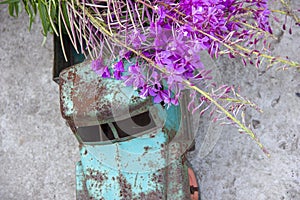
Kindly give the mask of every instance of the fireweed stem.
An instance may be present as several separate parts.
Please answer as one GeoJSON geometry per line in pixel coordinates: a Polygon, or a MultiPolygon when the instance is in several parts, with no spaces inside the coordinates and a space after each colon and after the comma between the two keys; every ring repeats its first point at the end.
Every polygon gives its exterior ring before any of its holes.
{"type": "Polygon", "coordinates": [[[295,20],[296,23],[300,23],[300,20],[298,16],[292,11],[290,11],[290,7],[286,1],[284,0],[280,0],[281,3],[286,9],[288,11],[283,13],[290,16],[295,20]]]}
{"type": "MultiPolygon", "coordinates": [[[[231,114],[222,106],[215,100],[210,96],[210,94],[202,90],[198,87],[193,85],[190,81],[186,80],[183,80],[183,84],[188,88],[196,91],[200,94],[207,98],[210,101],[216,106],[229,118],[235,123],[247,134],[251,137],[262,150],[269,158],[270,156],[270,155],[266,150],[262,144],[253,132],[248,128],[240,121],[231,114]]],[[[167,74],[168,72],[155,64],[152,60],[148,58],[140,52],[133,49],[129,47],[126,47],[125,44],[118,40],[115,40],[115,42],[117,42],[121,45],[134,53],[145,60],[155,68],[163,73],[167,74]]]]}

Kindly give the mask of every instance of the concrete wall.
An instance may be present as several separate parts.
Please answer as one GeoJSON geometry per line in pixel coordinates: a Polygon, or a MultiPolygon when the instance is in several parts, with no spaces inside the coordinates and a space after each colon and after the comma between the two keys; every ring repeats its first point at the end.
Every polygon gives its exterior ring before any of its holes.
{"type": "MultiPolygon", "coordinates": [[[[43,199],[56,200],[75,199],[75,164],[78,159],[78,145],[71,132],[62,119],[60,114],[59,105],[58,86],[51,80],[52,76],[53,47],[52,36],[48,37],[44,47],[40,47],[43,40],[39,23],[33,25],[33,30],[27,31],[28,18],[24,13],[17,20],[8,16],[6,6],[0,5],[0,68],[1,72],[0,85],[0,200],[43,199]]],[[[280,71],[271,70],[264,73],[251,66],[245,68],[238,62],[223,59],[216,64],[220,69],[222,78],[225,82],[241,86],[241,93],[258,104],[264,111],[263,115],[250,110],[247,114],[248,123],[255,123],[255,131],[272,156],[268,159],[252,140],[248,136],[239,134],[236,129],[229,127],[224,127],[216,144],[212,152],[205,156],[200,154],[200,150],[207,132],[208,119],[202,118],[197,138],[196,150],[190,155],[195,169],[200,179],[203,200],[300,200],[300,98],[295,94],[300,92],[300,74],[294,70],[280,71]]],[[[295,28],[292,37],[285,32],[281,41],[275,44],[274,52],[283,56],[288,56],[299,62],[300,36],[299,28],[295,28]]]]}

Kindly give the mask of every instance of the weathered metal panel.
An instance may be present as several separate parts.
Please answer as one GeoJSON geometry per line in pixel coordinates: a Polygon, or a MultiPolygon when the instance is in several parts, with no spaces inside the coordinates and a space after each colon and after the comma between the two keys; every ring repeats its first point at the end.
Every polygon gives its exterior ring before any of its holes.
{"type": "Polygon", "coordinates": [[[162,156],[160,147],[166,140],[165,133],[161,132],[156,134],[154,139],[152,134],[147,134],[135,139],[107,145],[83,146],[81,150],[81,160],[83,164],[83,169],[85,176],[85,183],[88,190],[93,198],[98,199],[102,198],[105,199],[140,199],[141,196],[147,196],[148,194],[157,195],[158,199],[164,199],[165,180],[162,180],[166,173],[163,169],[166,165],[165,160],[162,156]]]}
{"type": "Polygon", "coordinates": [[[85,174],[84,174],[82,165],[81,161],[78,161],[76,164],[76,200],[86,200],[89,195],[88,196],[88,191],[86,187],[85,180],[85,174]]]}
{"type": "Polygon", "coordinates": [[[85,126],[99,121],[118,117],[127,113],[133,113],[151,102],[149,98],[145,99],[139,98],[137,91],[130,87],[125,87],[121,80],[107,79],[102,78],[93,71],[90,66],[91,62],[88,61],[71,67],[63,71],[60,75],[60,90],[61,112],[63,117],[68,120],[74,120],[80,126],[85,126]]]}
{"type": "MultiPolygon", "coordinates": [[[[125,156],[129,154],[120,153],[120,146],[124,143],[130,144],[132,140],[125,142],[117,143],[110,145],[106,145],[106,149],[98,146],[94,147],[88,146],[83,146],[81,150],[81,158],[83,165],[84,179],[82,184],[86,187],[78,187],[77,190],[84,190],[77,193],[88,195],[85,197],[91,197],[94,199],[120,200],[145,199],[170,199],[174,200],[189,199],[189,185],[188,180],[187,167],[184,163],[181,157],[174,160],[168,164],[164,156],[169,153],[168,150],[164,151],[160,151],[155,153],[146,148],[140,153],[138,148],[135,152],[126,152],[130,154],[132,159],[132,154],[141,159],[132,163],[128,163],[129,159],[125,156]],[[85,193],[85,188],[87,188],[88,193],[85,193]],[[152,160],[148,160],[151,156],[152,160]],[[153,158],[155,154],[157,157],[153,158]]],[[[148,147],[148,143],[140,146],[148,147]]],[[[123,149],[123,151],[131,151],[127,149],[123,149]]]]}

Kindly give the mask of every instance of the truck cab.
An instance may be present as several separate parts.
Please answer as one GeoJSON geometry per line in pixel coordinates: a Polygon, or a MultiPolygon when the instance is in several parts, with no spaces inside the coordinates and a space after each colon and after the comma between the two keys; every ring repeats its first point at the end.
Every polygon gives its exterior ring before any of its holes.
{"type": "Polygon", "coordinates": [[[61,113],[77,139],[79,144],[80,158],[76,165],[76,200],[92,199],[111,200],[127,200],[141,199],[145,200],[168,199],[198,199],[198,193],[196,198],[191,197],[197,192],[198,185],[191,186],[191,180],[196,178],[191,176],[190,169],[185,157],[187,152],[194,140],[191,128],[190,114],[186,109],[186,99],[184,95],[178,106],[173,105],[165,106],[161,104],[153,103],[152,98],[141,98],[135,88],[125,86],[122,81],[118,80],[100,77],[91,68],[91,61],[85,61],[63,69],[59,74],[58,80],[60,91],[60,101],[61,113]]]}

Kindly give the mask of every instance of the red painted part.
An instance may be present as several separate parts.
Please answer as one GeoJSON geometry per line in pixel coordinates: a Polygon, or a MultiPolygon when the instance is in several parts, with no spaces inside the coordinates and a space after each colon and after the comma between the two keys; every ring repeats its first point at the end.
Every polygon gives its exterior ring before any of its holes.
{"type": "MultiPolygon", "coordinates": [[[[192,168],[189,167],[188,170],[189,179],[189,183],[191,188],[195,188],[193,190],[193,194],[191,191],[191,200],[198,200],[199,198],[199,193],[197,180],[194,172],[192,168]]],[[[191,190],[192,192],[192,189],[191,190]]]]}

